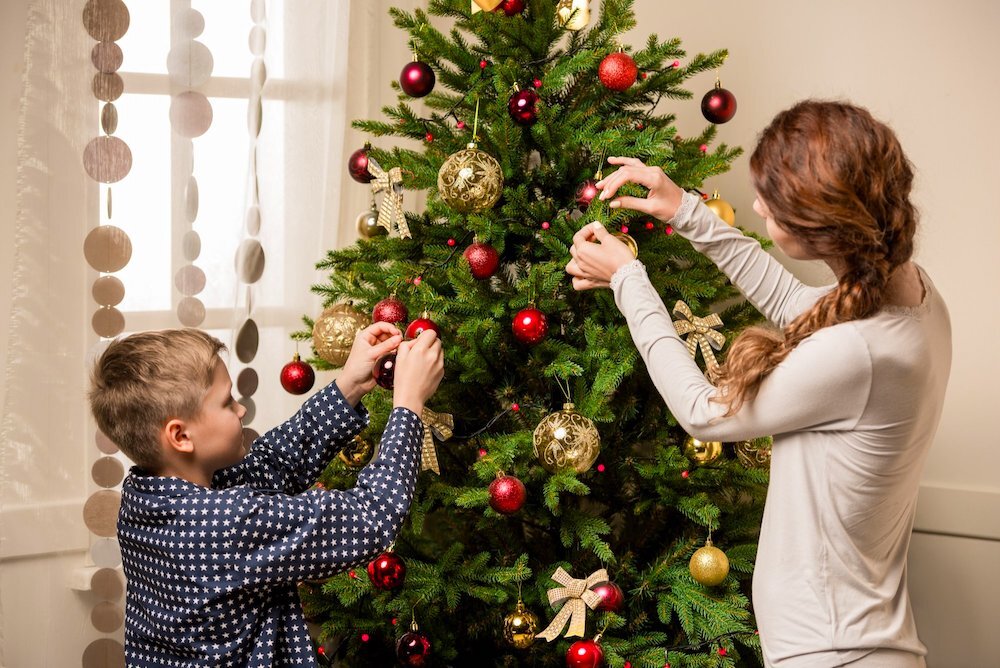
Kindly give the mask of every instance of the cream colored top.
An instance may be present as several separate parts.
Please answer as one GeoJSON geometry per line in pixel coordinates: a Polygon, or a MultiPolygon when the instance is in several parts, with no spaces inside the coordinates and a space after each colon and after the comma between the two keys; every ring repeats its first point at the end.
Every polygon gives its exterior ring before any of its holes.
{"type": "MultiPolygon", "coordinates": [[[[617,271],[610,285],[654,383],[683,429],[700,440],[734,441],[773,434],[771,473],[754,574],[752,598],[766,664],[781,668],[838,666],[885,647],[923,656],[927,652],[917,635],[906,586],[906,559],[922,467],[939,421],[951,362],[951,330],[947,308],[922,269],[920,273],[925,289],[922,304],[911,308],[887,307],[873,317],[824,328],[801,342],[764,380],[757,396],[733,416],[724,419],[725,406],[708,401],[715,392],[674,330],[668,311],[650,283],[642,264],[636,261],[617,271]]],[[[687,193],[671,225],[714,262],[769,320],[784,327],[833,286],[806,287],[761,248],[758,242],[718,219],[696,196],[687,193]]]]}

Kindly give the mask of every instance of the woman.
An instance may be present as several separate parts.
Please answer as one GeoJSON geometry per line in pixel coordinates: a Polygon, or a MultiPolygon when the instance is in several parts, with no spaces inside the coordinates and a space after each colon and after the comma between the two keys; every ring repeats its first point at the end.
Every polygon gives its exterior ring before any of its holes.
{"type": "Polygon", "coordinates": [[[762,134],[749,164],[757,198],[753,209],[766,220],[768,234],[791,258],[824,260],[838,278],[835,286],[805,287],[750,238],[718,219],[697,197],[680,189],[660,169],[631,158],[611,158],[621,168],[597,184],[610,206],[632,209],[663,219],[717,264],[777,329],[749,328],[733,341],[716,388],[706,380],[675,333],[668,311],[628,248],[596,223],[576,234],[567,269],[577,290],[610,286],[654,382],[675,417],[692,436],[701,440],[734,441],[773,434],[771,474],[753,582],[753,601],[767,666],[924,667],[926,650],[918,638],[906,587],[906,559],[922,466],[939,421],[951,360],[951,337],[948,311],[925,272],[911,261],[917,214],[909,198],[914,173],[893,132],[862,108],[840,102],[804,101],[777,115],[762,134]],[[646,198],[614,196],[629,181],[649,188],[646,198]]]}

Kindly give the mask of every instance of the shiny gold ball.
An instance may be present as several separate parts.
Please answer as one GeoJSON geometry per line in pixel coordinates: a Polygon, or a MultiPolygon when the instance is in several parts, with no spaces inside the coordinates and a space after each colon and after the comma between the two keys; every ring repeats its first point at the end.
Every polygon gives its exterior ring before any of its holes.
{"type": "Polygon", "coordinates": [[[477,148],[474,143],[470,143],[467,148],[453,154],[443,164],[438,175],[438,189],[445,202],[455,210],[461,213],[478,213],[489,209],[494,206],[501,196],[504,182],[502,171],[497,160],[487,153],[477,148]]]}
{"type": "Polygon", "coordinates": [[[356,218],[356,228],[360,238],[369,239],[375,237],[387,235],[387,230],[378,224],[378,210],[372,209],[361,214],[356,218]]]}
{"type": "Polygon", "coordinates": [[[372,458],[374,451],[374,446],[368,441],[356,435],[351,442],[341,450],[338,456],[341,461],[348,467],[356,469],[364,467],[372,458]]]}
{"type": "Polygon", "coordinates": [[[370,324],[369,318],[355,309],[349,304],[341,303],[324,310],[314,324],[312,335],[314,348],[320,357],[334,366],[339,367],[346,362],[352,348],[356,334],[370,324]]]}
{"type": "Polygon", "coordinates": [[[740,462],[747,468],[754,468],[767,469],[770,467],[771,455],[771,447],[769,439],[756,439],[752,441],[740,441],[735,444],[735,451],[740,462]]]}
{"type": "Polygon", "coordinates": [[[720,197],[717,189],[711,198],[705,202],[706,206],[712,210],[718,217],[731,226],[735,225],[735,212],[732,206],[725,200],[720,197]]]}
{"type": "Polygon", "coordinates": [[[610,233],[624,243],[630,250],[636,259],[638,256],[638,248],[637,243],[633,237],[625,232],[617,231],[610,233]]]}
{"type": "Polygon", "coordinates": [[[709,586],[716,586],[725,580],[729,571],[729,559],[723,551],[713,546],[711,539],[707,539],[704,547],[699,548],[692,556],[689,565],[689,570],[693,578],[702,585],[709,586]]]}
{"type": "Polygon", "coordinates": [[[562,409],[547,416],[536,427],[533,434],[533,444],[535,456],[546,470],[553,473],[563,468],[573,468],[578,474],[587,471],[598,457],[600,450],[600,435],[593,422],[588,418],[575,411],[573,403],[566,403],[562,409]]]}
{"type": "Polygon", "coordinates": [[[516,610],[505,617],[503,627],[503,638],[511,645],[518,649],[526,649],[532,645],[538,628],[538,617],[533,613],[526,609],[522,601],[518,601],[516,610]]]}
{"type": "Polygon", "coordinates": [[[704,442],[689,436],[685,442],[683,450],[684,455],[698,464],[702,465],[710,463],[716,460],[722,454],[722,443],[717,441],[710,441],[704,442]]]}

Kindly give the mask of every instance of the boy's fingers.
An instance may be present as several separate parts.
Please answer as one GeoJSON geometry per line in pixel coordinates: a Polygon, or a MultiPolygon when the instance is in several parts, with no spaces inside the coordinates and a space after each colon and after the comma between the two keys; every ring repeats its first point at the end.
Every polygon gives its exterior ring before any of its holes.
{"type": "Polygon", "coordinates": [[[376,360],[395,349],[399,346],[403,336],[396,334],[386,340],[371,347],[371,353],[372,359],[376,360]]]}

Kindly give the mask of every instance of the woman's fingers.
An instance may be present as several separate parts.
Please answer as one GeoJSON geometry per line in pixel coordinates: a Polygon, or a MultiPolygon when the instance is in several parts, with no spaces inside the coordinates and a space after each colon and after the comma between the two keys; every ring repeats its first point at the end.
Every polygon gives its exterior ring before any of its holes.
{"type": "Polygon", "coordinates": [[[572,282],[574,290],[581,291],[599,288],[609,288],[609,282],[587,278],[573,277],[572,282]]]}
{"type": "Polygon", "coordinates": [[[625,165],[639,167],[646,166],[643,162],[637,158],[625,156],[613,156],[608,159],[609,164],[625,165]]]}
{"type": "Polygon", "coordinates": [[[612,200],[609,204],[609,208],[621,208],[638,211],[642,213],[650,214],[654,214],[655,204],[646,198],[641,198],[630,196],[623,196],[612,200]]]}
{"type": "Polygon", "coordinates": [[[573,244],[575,245],[580,244],[585,242],[589,242],[595,238],[595,232],[590,225],[585,225],[573,235],[573,244]]]}

